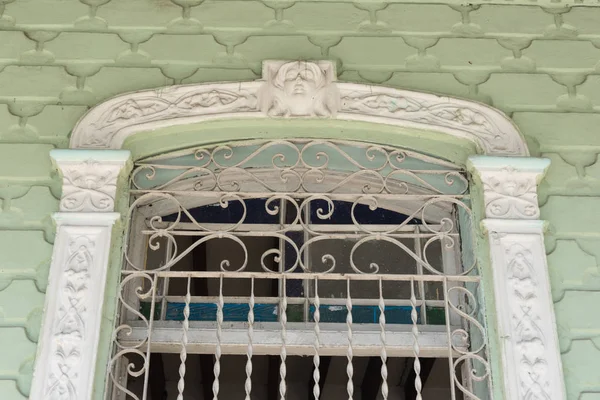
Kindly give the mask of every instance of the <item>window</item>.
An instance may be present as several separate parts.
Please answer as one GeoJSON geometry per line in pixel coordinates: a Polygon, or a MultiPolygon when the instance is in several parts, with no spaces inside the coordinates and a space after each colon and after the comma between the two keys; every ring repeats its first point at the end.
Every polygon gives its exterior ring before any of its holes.
{"type": "Polygon", "coordinates": [[[109,398],[116,399],[325,398],[387,399],[434,398],[469,399],[491,397],[478,270],[470,241],[471,221],[466,174],[454,165],[410,151],[352,142],[282,140],[266,142],[251,141],[184,151],[138,161],[131,178],[131,203],[119,299],[121,313],[114,334],[114,355],[110,363],[109,398]]]}

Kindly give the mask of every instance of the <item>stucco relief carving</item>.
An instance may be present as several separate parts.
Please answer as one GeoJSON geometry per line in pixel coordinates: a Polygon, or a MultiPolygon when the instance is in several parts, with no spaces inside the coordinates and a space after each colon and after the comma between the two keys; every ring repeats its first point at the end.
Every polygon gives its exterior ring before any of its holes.
{"type": "Polygon", "coordinates": [[[563,400],[565,396],[556,326],[543,239],[544,222],[539,220],[539,208],[537,202],[537,186],[549,165],[549,160],[532,158],[507,158],[474,156],[469,159],[469,167],[476,181],[482,183],[486,217],[482,222],[488,233],[494,280],[495,306],[499,335],[502,342],[502,357],[506,398],[522,400],[563,400]]]}
{"type": "Polygon", "coordinates": [[[66,166],[62,169],[63,175],[63,194],[60,203],[60,207],[61,211],[112,211],[114,208],[114,198],[116,191],[116,185],[118,169],[114,168],[107,168],[95,160],[85,160],[87,161],[66,166]]]}
{"type": "MultiPolygon", "coordinates": [[[[127,159],[103,160],[101,154],[88,153],[82,155],[82,159],[66,159],[53,157],[63,176],[63,190],[60,205],[60,211],[77,212],[109,212],[113,210],[119,174],[127,159]]],[[[59,151],[52,154],[61,154],[59,151]]]]}
{"type": "Polygon", "coordinates": [[[494,271],[494,289],[496,293],[496,311],[500,336],[503,341],[505,385],[506,398],[524,400],[555,400],[564,399],[560,356],[554,318],[542,235],[543,223],[539,221],[523,222],[487,219],[483,222],[490,231],[492,263],[494,271]]]}
{"type": "Polygon", "coordinates": [[[62,272],[65,278],[59,295],[58,306],[55,322],[53,342],[51,343],[52,351],[50,370],[44,398],[51,400],[79,400],[77,380],[86,336],[87,305],[90,280],[90,269],[93,265],[94,240],[87,236],[83,235],[71,238],[69,245],[69,254],[62,272]]]}
{"type": "Polygon", "coordinates": [[[155,90],[146,93],[142,96],[124,99],[102,113],[93,125],[94,129],[90,130],[86,143],[86,147],[100,148],[105,147],[110,143],[112,136],[106,132],[113,133],[132,125],[165,119],[192,116],[199,116],[207,114],[236,113],[257,110],[257,98],[256,93],[244,90],[237,90],[237,85],[230,88],[226,86],[222,89],[202,86],[196,87],[175,87],[155,90]]]}
{"type": "Polygon", "coordinates": [[[73,400],[90,399],[98,344],[112,226],[120,214],[113,212],[117,179],[131,156],[128,151],[62,150],[51,150],[50,155],[63,176],[63,192],[59,212],[53,215],[57,228],[44,307],[44,314],[30,397],[37,400],[73,400]]]}
{"type": "Polygon", "coordinates": [[[342,97],[342,112],[369,114],[444,127],[461,130],[477,132],[480,138],[494,147],[499,148],[500,142],[505,140],[507,135],[499,128],[495,121],[479,109],[465,105],[458,105],[447,102],[434,101],[405,96],[391,95],[384,93],[378,93],[374,89],[375,93],[350,93],[342,97]]]}
{"type": "Polygon", "coordinates": [[[50,271],[50,277],[45,300],[44,315],[32,385],[30,398],[38,400],[73,400],[90,399],[94,372],[104,294],[111,228],[119,214],[102,212],[78,213],[61,212],[53,215],[58,227],[50,271]]]}
{"type": "Polygon", "coordinates": [[[485,213],[487,218],[508,219],[538,219],[540,215],[537,192],[537,184],[548,165],[547,159],[539,169],[520,169],[514,166],[508,161],[503,165],[492,168],[480,168],[476,166],[477,179],[481,181],[484,193],[485,213]]]}
{"type": "Polygon", "coordinates": [[[337,82],[335,64],[330,61],[265,61],[263,65],[263,78],[255,81],[234,83],[217,83],[177,86],[122,95],[107,101],[92,109],[75,127],[71,140],[71,148],[118,149],[129,135],[143,131],[148,131],[164,126],[180,125],[216,119],[257,118],[332,118],[340,120],[354,120],[432,130],[473,141],[487,154],[504,155],[528,155],[525,142],[511,121],[499,111],[482,104],[430,94],[406,91],[387,87],[350,83],[337,82]]]}
{"type": "Polygon", "coordinates": [[[335,70],[330,62],[320,63],[299,61],[291,62],[276,62],[266,63],[264,74],[265,82],[260,89],[259,96],[261,110],[269,116],[278,117],[330,117],[335,116],[339,109],[340,95],[334,83],[335,78],[335,70]]]}
{"type": "Polygon", "coordinates": [[[511,167],[506,167],[494,174],[489,174],[484,181],[484,198],[487,217],[514,219],[535,219],[539,218],[539,210],[537,192],[537,174],[527,173],[520,172],[511,167]]]}
{"type": "Polygon", "coordinates": [[[548,392],[550,386],[548,370],[548,361],[546,355],[546,339],[538,305],[540,301],[539,294],[540,290],[538,272],[534,266],[535,260],[531,251],[520,243],[513,242],[505,249],[507,264],[507,286],[511,304],[512,329],[515,335],[514,339],[517,350],[521,357],[516,366],[519,370],[518,374],[522,391],[521,399],[551,399],[552,397],[548,392]]]}

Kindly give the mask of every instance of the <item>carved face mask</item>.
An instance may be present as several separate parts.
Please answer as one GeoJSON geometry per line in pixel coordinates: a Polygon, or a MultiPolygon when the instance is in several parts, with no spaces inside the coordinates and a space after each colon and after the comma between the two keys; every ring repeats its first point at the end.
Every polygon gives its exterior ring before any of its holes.
{"type": "Polygon", "coordinates": [[[303,116],[315,114],[315,109],[322,105],[323,97],[321,92],[327,84],[327,77],[317,64],[309,62],[299,61],[294,61],[282,65],[277,72],[272,82],[274,87],[279,90],[274,92],[278,100],[279,114],[284,114],[294,116],[303,116]]]}
{"type": "Polygon", "coordinates": [[[313,93],[317,90],[316,78],[314,73],[310,69],[304,68],[299,68],[290,68],[286,73],[283,88],[284,92],[288,95],[309,95],[313,93]]]}

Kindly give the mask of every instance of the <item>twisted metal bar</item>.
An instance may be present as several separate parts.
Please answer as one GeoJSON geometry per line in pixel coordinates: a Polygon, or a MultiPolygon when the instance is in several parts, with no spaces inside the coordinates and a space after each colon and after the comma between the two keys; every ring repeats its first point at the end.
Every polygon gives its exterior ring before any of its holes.
{"type": "Polygon", "coordinates": [[[246,380],[245,382],[246,400],[251,400],[252,382],[251,378],[252,372],[253,339],[254,311],[255,300],[254,293],[254,276],[251,279],[251,294],[249,303],[248,322],[248,333],[247,331],[248,339],[247,357],[246,368],[246,380]]]}
{"type": "MultiPolygon", "coordinates": [[[[144,388],[142,396],[142,400],[146,400],[148,393],[148,386],[150,366],[151,353],[152,333],[154,320],[154,316],[156,304],[157,279],[154,276],[151,280],[152,285],[150,290],[151,294],[151,304],[149,317],[148,322],[148,333],[146,345],[146,351],[144,367],[144,388]]],[[[127,369],[129,370],[129,366],[127,369]]]]}
{"type": "Polygon", "coordinates": [[[191,276],[188,276],[187,283],[187,289],[185,299],[185,304],[183,312],[184,318],[182,326],[182,331],[180,359],[179,374],[180,378],[178,384],[178,395],[177,400],[184,400],[183,394],[185,387],[186,362],[187,358],[187,352],[188,336],[189,324],[190,308],[191,296],[190,292],[191,276]]]}
{"type": "Polygon", "coordinates": [[[287,351],[286,346],[287,334],[286,330],[287,318],[286,312],[287,308],[286,278],[283,274],[282,283],[283,292],[281,296],[280,316],[281,328],[281,341],[282,339],[281,351],[280,358],[281,356],[280,373],[280,382],[279,386],[280,398],[281,400],[285,400],[287,387],[286,384],[286,376],[287,370],[286,363],[287,351]]]}
{"type": "Polygon", "coordinates": [[[217,328],[216,333],[217,343],[215,353],[215,362],[213,371],[214,373],[214,379],[212,388],[213,392],[213,400],[218,400],[218,395],[220,387],[219,384],[220,367],[221,349],[222,332],[224,299],[223,298],[223,276],[221,273],[219,283],[219,298],[217,308],[217,328]]]}
{"type": "Polygon", "coordinates": [[[421,370],[421,366],[419,358],[420,353],[420,349],[418,341],[419,339],[418,320],[418,316],[416,303],[416,299],[414,287],[414,280],[411,279],[411,295],[410,300],[412,309],[411,312],[413,342],[414,363],[415,383],[414,382],[416,394],[415,400],[422,400],[421,389],[422,391],[422,383],[420,375],[421,370]]]}
{"type": "Polygon", "coordinates": [[[347,359],[348,361],[346,370],[348,378],[347,385],[347,391],[349,400],[353,399],[354,388],[353,381],[353,336],[352,325],[353,321],[352,314],[352,302],[350,292],[350,279],[347,279],[347,300],[346,304],[347,310],[347,316],[346,320],[347,326],[347,336],[348,340],[347,359]]]}
{"type": "MultiPolygon", "coordinates": [[[[446,330],[449,343],[452,343],[453,337],[451,327],[449,322],[451,317],[450,310],[450,304],[451,304],[448,293],[449,289],[448,282],[448,278],[444,277],[443,282],[444,305],[446,326],[446,330]]],[[[454,367],[453,358],[453,354],[454,350],[452,345],[448,345],[448,361],[450,377],[450,383],[451,399],[454,400],[456,399],[456,394],[455,381],[456,377],[454,367]]]]}
{"type": "Polygon", "coordinates": [[[382,363],[381,370],[381,375],[382,379],[381,390],[383,400],[387,400],[389,392],[387,380],[388,375],[387,364],[386,337],[386,332],[385,327],[386,323],[385,312],[385,304],[383,296],[382,280],[380,277],[379,282],[379,308],[380,312],[379,321],[380,329],[381,351],[380,355],[382,363]]]}
{"type": "Polygon", "coordinates": [[[314,400],[319,400],[320,396],[320,357],[319,353],[320,349],[320,329],[319,325],[320,319],[320,301],[318,293],[318,277],[315,277],[315,284],[314,307],[315,307],[314,316],[315,328],[314,326],[315,338],[315,344],[314,342],[315,353],[313,357],[314,368],[313,371],[313,381],[314,379],[313,394],[314,400]]]}

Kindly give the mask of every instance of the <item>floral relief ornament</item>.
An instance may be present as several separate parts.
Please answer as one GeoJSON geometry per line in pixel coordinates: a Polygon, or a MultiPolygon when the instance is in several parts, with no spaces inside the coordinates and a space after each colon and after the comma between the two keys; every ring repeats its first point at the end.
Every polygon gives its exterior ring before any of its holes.
{"type": "Polygon", "coordinates": [[[90,269],[93,265],[93,255],[94,241],[86,236],[79,236],[71,239],[69,246],[69,255],[65,263],[64,274],[65,279],[62,289],[57,319],[55,325],[52,347],[55,356],[50,367],[51,372],[46,390],[46,398],[50,400],[77,400],[77,390],[78,368],[81,362],[83,347],[86,338],[87,296],[90,278],[90,269]]]}
{"type": "Polygon", "coordinates": [[[62,211],[72,211],[76,212],[87,211],[111,211],[114,207],[114,198],[116,190],[117,169],[109,168],[95,160],[87,160],[83,162],[69,165],[62,168],[63,176],[63,194],[60,205],[62,211]]]}
{"type": "Polygon", "coordinates": [[[190,124],[209,120],[249,118],[323,118],[371,122],[390,125],[433,129],[462,138],[466,138],[478,144],[486,154],[528,156],[526,143],[509,119],[498,111],[478,103],[438,95],[415,92],[389,87],[337,81],[336,64],[330,60],[299,61],[277,60],[264,60],[261,78],[253,81],[231,82],[216,82],[188,85],[180,85],[123,94],[94,107],[76,126],[71,137],[71,148],[120,148],[127,137],[141,131],[150,131],[159,127],[190,124]]]}
{"type": "Polygon", "coordinates": [[[242,112],[257,111],[257,102],[256,95],[246,90],[233,90],[233,88],[215,89],[200,87],[196,88],[176,87],[159,89],[149,92],[138,98],[131,98],[118,103],[114,107],[109,109],[100,116],[99,120],[94,123],[94,127],[89,134],[90,147],[102,147],[108,144],[116,132],[133,124],[149,122],[178,117],[187,117],[213,113],[242,112]]]}
{"type": "Polygon", "coordinates": [[[394,94],[365,92],[346,93],[342,98],[342,112],[372,114],[409,121],[462,130],[471,130],[477,132],[486,142],[498,144],[505,140],[505,136],[494,121],[479,110],[464,105],[460,105],[444,102],[427,100],[394,94]]]}
{"type": "Polygon", "coordinates": [[[537,193],[537,173],[527,173],[518,171],[511,167],[505,167],[500,172],[490,173],[482,173],[482,179],[484,183],[484,197],[486,212],[486,216],[494,218],[519,219],[535,219],[539,218],[539,211],[537,193]]]}
{"type": "Polygon", "coordinates": [[[534,257],[530,250],[518,242],[512,242],[505,250],[507,261],[507,280],[510,297],[514,340],[520,357],[517,364],[521,395],[523,399],[549,400],[551,397],[548,392],[550,386],[547,356],[546,339],[541,325],[542,321],[539,310],[537,306],[539,287],[534,257]]]}

